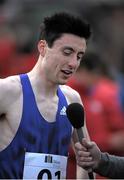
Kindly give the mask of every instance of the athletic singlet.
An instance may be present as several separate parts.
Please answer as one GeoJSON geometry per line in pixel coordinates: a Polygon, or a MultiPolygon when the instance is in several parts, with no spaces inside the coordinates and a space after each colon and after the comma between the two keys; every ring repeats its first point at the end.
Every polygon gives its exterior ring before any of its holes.
{"type": "Polygon", "coordinates": [[[72,127],[68,119],[67,118],[65,111],[67,106],[67,102],[60,88],[58,88],[57,92],[58,98],[59,96],[58,108],[56,116],[56,121],[51,123],[48,123],[42,116],[39,111],[36,103],[34,94],[28,77],[27,74],[23,74],[21,75],[20,75],[23,93],[23,109],[22,118],[19,127],[15,136],[10,144],[4,150],[0,152],[0,179],[4,178],[5,179],[21,179],[23,178],[24,162],[25,154],[26,152],[30,152],[50,154],[65,156],[68,156],[68,149],[70,142],[72,131],[72,127]]]}

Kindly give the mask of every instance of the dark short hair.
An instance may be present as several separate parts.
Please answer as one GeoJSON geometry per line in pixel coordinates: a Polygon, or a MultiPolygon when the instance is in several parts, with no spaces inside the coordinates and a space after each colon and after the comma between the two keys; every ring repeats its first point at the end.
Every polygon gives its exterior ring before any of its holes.
{"type": "Polygon", "coordinates": [[[59,13],[56,13],[53,15],[49,17],[45,17],[43,22],[40,27],[40,31],[39,40],[46,40],[48,44],[49,47],[52,47],[53,44],[56,39],[60,38],[63,33],[67,33],[77,35],[77,36],[85,38],[87,40],[88,40],[91,34],[91,32],[90,25],[84,20],[76,16],[70,14],[68,13],[63,12],[59,13]]]}

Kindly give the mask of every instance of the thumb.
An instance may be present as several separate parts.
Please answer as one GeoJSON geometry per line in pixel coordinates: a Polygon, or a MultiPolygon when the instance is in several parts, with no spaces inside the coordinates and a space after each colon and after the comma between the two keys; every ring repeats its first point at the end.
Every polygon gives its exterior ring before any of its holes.
{"type": "Polygon", "coordinates": [[[92,148],[93,147],[93,143],[85,138],[83,138],[82,141],[82,145],[88,149],[92,148]]]}

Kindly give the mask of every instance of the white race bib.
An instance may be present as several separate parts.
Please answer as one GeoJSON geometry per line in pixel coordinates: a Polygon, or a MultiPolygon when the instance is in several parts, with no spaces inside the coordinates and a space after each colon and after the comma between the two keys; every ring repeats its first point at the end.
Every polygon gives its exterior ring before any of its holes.
{"type": "Polygon", "coordinates": [[[23,179],[57,179],[66,179],[66,173],[67,161],[67,157],[58,155],[48,154],[34,153],[26,152],[25,155],[24,170],[23,175],[23,179]]]}

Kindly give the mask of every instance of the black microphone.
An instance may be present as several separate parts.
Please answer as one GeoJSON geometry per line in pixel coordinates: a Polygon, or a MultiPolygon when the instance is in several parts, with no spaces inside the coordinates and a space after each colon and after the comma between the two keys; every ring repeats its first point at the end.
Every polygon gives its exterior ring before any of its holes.
{"type": "MultiPolygon", "coordinates": [[[[84,114],[84,109],[82,105],[78,103],[71,103],[73,104],[69,104],[66,110],[66,113],[68,118],[72,125],[76,130],[78,137],[80,143],[82,143],[82,138],[84,138],[84,135],[82,127],[84,126],[84,116],[85,112],[84,114]]],[[[89,179],[94,179],[94,177],[92,171],[88,172],[89,179]]]]}

